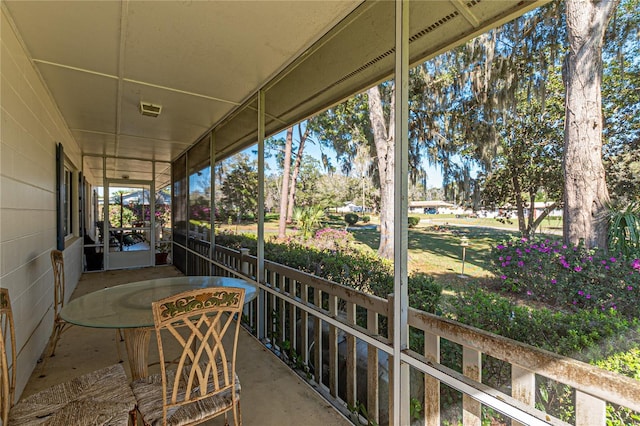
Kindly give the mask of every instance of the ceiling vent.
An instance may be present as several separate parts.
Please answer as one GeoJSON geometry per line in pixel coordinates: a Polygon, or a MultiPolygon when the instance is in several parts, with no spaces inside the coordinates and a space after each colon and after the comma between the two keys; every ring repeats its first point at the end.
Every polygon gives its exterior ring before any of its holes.
{"type": "Polygon", "coordinates": [[[155,117],[159,116],[162,109],[162,105],[156,105],[146,102],[142,102],[141,100],[140,105],[140,113],[145,116],[155,117]]]}

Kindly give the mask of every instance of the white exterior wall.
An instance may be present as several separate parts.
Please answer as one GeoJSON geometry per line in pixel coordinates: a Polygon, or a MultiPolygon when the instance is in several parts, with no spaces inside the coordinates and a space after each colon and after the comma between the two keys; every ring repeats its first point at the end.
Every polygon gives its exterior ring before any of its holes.
{"type": "MultiPolygon", "coordinates": [[[[0,286],[9,289],[16,327],[18,361],[16,395],[20,395],[48,341],[53,325],[53,277],[49,252],[56,247],[56,201],[55,150],[57,141],[63,144],[66,155],[78,170],[81,166],[80,150],[39,75],[36,71],[2,7],[0,26],[0,74],[1,78],[0,95],[1,114],[0,123],[0,286]]],[[[68,240],[64,251],[67,301],[78,281],[82,270],[82,239],[76,238],[68,240]]],[[[76,227],[74,235],[78,235],[76,211],[76,227]]],[[[77,201],[77,187],[74,194],[77,201]]]]}

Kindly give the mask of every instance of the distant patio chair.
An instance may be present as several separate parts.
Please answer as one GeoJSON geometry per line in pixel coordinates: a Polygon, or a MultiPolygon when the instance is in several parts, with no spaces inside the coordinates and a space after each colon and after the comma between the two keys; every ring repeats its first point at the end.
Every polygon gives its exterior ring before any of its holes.
{"type": "Polygon", "coordinates": [[[205,288],[186,292],[154,302],[152,306],[160,360],[161,373],[134,381],[132,385],[138,404],[138,410],[145,425],[190,425],[202,423],[221,414],[225,415],[225,425],[228,425],[227,412],[232,411],[235,425],[241,425],[240,400],[240,383],[236,374],[235,363],[240,320],[245,296],[243,288],[205,288]],[[180,355],[176,361],[166,356],[167,348],[177,343],[180,355]],[[232,338],[227,343],[229,347],[223,346],[223,338],[228,331],[232,338]],[[166,369],[171,363],[178,363],[175,369],[166,369]]]}
{"type": "Polygon", "coordinates": [[[3,425],[34,424],[86,426],[127,425],[135,406],[135,398],[129,385],[127,376],[121,364],[115,364],[53,386],[25,398],[14,405],[14,398],[17,364],[15,331],[8,289],[2,288],[0,292],[0,417],[3,425]]]}
{"type": "Polygon", "coordinates": [[[104,255],[101,248],[96,247],[96,243],[89,235],[85,234],[84,237],[84,251],[86,266],[86,271],[95,271],[103,269],[103,263],[104,255]]]}

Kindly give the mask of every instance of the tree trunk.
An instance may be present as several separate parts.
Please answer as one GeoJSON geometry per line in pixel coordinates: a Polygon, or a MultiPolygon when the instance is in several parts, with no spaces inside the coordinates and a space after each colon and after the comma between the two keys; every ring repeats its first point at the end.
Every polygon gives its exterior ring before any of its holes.
{"type": "Polygon", "coordinates": [[[386,125],[379,88],[375,86],[368,90],[369,117],[372,126],[377,156],[381,190],[380,191],[380,242],[378,253],[381,258],[393,259],[394,253],[394,224],[393,220],[394,194],[394,110],[395,95],[391,99],[389,125],[386,125]]]}
{"type": "Polygon", "coordinates": [[[515,198],[516,198],[516,204],[518,223],[520,233],[524,238],[528,237],[526,229],[524,214],[524,208],[523,206],[524,202],[522,196],[521,190],[520,183],[518,179],[517,170],[511,170],[511,175],[515,198]]]}
{"type": "MultiPolygon", "coordinates": [[[[299,135],[300,140],[291,179],[288,198],[287,215],[287,223],[291,223],[293,214],[293,209],[295,205],[295,196],[297,183],[297,179],[299,174],[305,143],[309,135],[309,127],[307,126],[305,133],[299,135]]],[[[300,125],[298,125],[299,133],[301,133],[300,130],[300,125]]]]}
{"type": "Polygon", "coordinates": [[[285,149],[285,153],[283,169],[283,175],[280,196],[281,196],[280,203],[280,209],[278,233],[278,238],[285,238],[286,236],[287,203],[287,195],[289,184],[290,167],[291,159],[293,126],[287,129],[285,149]]]}
{"type": "Polygon", "coordinates": [[[526,229],[526,233],[525,237],[529,238],[531,236],[535,233],[535,228],[533,228],[535,219],[535,199],[536,191],[530,188],[529,193],[529,208],[526,229]]]}
{"type": "Polygon", "coordinates": [[[602,1],[566,0],[566,17],[570,50],[563,67],[563,76],[566,93],[565,124],[565,148],[563,164],[565,179],[565,190],[563,232],[564,241],[568,244],[574,245],[582,241],[588,247],[607,248],[607,235],[606,204],[609,200],[602,157],[602,129],[603,125],[601,95],[602,65],[602,46],[605,30],[619,0],[610,0],[602,1]]]}
{"type": "Polygon", "coordinates": [[[551,205],[547,206],[535,220],[532,225],[531,228],[531,234],[533,234],[538,227],[547,216],[558,206],[558,203],[554,203],[551,205]]]}

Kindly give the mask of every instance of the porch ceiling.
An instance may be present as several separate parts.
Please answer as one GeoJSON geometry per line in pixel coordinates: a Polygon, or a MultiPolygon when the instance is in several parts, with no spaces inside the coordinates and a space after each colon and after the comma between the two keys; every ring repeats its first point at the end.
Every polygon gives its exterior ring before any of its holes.
{"type": "MultiPolygon", "coordinates": [[[[265,88],[267,136],[273,134],[390,76],[394,66],[394,3],[355,0],[311,1],[47,1],[6,0],[2,1],[32,59],[84,154],[114,157],[107,164],[107,177],[152,180],[149,164],[125,159],[172,161],[209,131],[215,129],[215,152],[219,160],[257,142],[256,93],[261,88],[265,88]],[[140,115],[140,101],[163,106],[158,118],[140,115]]],[[[410,1],[410,62],[422,61],[546,2],[542,1],[454,0],[410,1]]],[[[102,178],[102,160],[95,157],[84,162],[97,180],[102,178]]]]}

